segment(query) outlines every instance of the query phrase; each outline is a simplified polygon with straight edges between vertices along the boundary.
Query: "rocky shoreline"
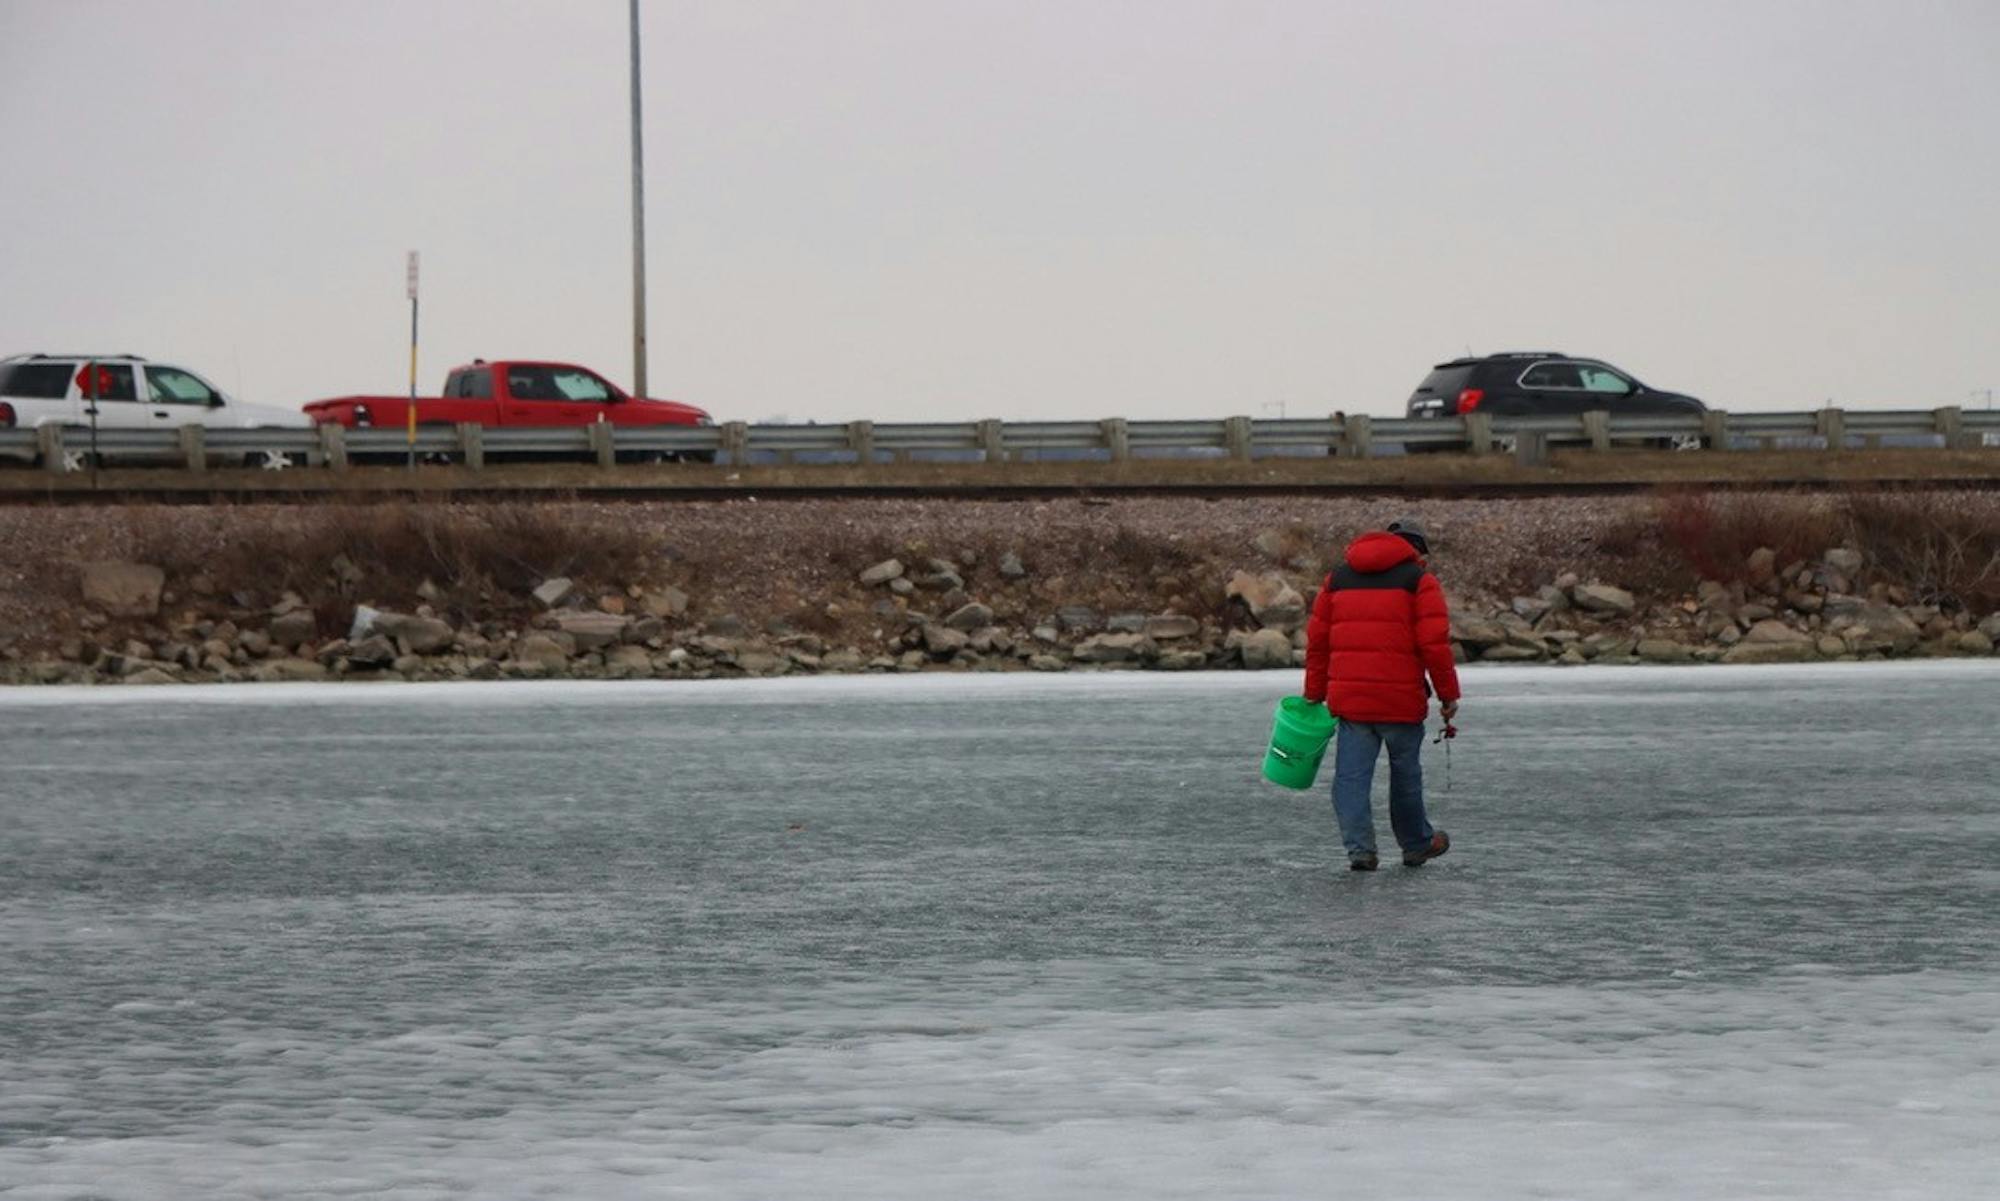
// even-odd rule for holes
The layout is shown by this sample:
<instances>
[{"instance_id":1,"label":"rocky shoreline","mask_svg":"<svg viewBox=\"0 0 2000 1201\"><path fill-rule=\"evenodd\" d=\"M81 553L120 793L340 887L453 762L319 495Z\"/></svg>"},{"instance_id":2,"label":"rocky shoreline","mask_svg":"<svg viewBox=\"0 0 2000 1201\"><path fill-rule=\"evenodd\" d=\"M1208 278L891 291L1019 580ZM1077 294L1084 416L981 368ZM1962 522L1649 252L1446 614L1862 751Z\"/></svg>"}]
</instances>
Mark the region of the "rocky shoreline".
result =
<instances>
[{"instance_id":1,"label":"rocky shoreline","mask_svg":"<svg viewBox=\"0 0 2000 1201\"><path fill-rule=\"evenodd\" d=\"M1255 535L1224 579L1190 579L1204 565L1186 558L1153 569L1151 596L1167 595L1166 605L1127 609L1063 596L1090 590L1042 577L1013 549L849 563L789 618L757 620L698 601L689 588L656 581L592 587L568 577L547 578L505 604L519 615L490 620L446 618L446 591L426 579L408 608L391 608L370 595L364 571L342 555L328 566L325 595L311 598L289 589L270 601L197 572L177 580L161 565L123 560L90 561L75 570L76 605L43 653L24 652L15 636L0 640L0 684L38 684L553 679L687 679L939 671L1250 670L1292 667L1304 662L1304 624L1320 569L1292 530L1268 529ZM1833 545L1811 559L1784 561L1768 546L1751 552L1731 581L1700 579L1691 590L1644 599L1625 586L1570 570L1511 596L1447 582L1455 653L1462 662L1601 664L1781 663L1995 654L2000 615L1947 610L1874 573L1860 549ZM799 613L824 615L820 630L801 628Z\"/></svg>"}]
</instances>

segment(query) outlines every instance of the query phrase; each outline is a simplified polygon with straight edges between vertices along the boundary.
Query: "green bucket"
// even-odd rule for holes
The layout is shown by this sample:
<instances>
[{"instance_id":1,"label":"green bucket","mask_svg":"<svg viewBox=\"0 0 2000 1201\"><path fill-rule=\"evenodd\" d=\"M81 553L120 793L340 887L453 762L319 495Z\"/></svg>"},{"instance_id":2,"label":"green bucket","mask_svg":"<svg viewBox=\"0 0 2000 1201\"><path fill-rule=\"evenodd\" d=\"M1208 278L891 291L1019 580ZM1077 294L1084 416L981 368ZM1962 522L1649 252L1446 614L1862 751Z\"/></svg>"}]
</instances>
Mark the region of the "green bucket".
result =
<instances>
[{"instance_id":1,"label":"green bucket","mask_svg":"<svg viewBox=\"0 0 2000 1201\"><path fill-rule=\"evenodd\" d=\"M1302 790L1312 786L1328 744L1338 727L1338 719L1329 713L1323 704L1295 696L1282 698L1276 709L1272 734L1262 769L1264 778L1283 787Z\"/></svg>"}]
</instances>

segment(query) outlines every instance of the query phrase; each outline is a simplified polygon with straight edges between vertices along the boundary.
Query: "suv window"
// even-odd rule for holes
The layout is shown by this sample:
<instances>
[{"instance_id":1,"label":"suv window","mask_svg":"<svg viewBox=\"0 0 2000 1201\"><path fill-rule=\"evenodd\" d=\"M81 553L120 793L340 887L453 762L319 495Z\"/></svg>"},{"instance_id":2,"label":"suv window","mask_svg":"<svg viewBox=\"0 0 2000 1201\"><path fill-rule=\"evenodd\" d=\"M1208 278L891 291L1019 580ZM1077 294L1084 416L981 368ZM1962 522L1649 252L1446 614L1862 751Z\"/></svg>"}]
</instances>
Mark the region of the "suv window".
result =
<instances>
[{"instance_id":1,"label":"suv window","mask_svg":"<svg viewBox=\"0 0 2000 1201\"><path fill-rule=\"evenodd\" d=\"M97 378L98 399L110 401L137 401L134 368L129 364L101 364L94 364ZM78 367L75 378L81 396L86 399L91 398L92 382L89 376L93 365L86 363Z\"/></svg>"},{"instance_id":2,"label":"suv window","mask_svg":"<svg viewBox=\"0 0 2000 1201\"><path fill-rule=\"evenodd\" d=\"M1633 382L1610 368L1592 364L1579 364L1578 368L1583 388L1591 392L1615 395L1630 395L1635 389Z\"/></svg>"},{"instance_id":3,"label":"suv window","mask_svg":"<svg viewBox=\"0 0 2000 1201\"><path fill-rule=\"evenodd\" d=\"M1520 386L1531 389L1546 390L1581 390L1584 384L1576 364L1544 362L1531 366L1520 377Z\"/></svg>"},{"instance_id":4,"label":"suv window","mask_svg":"<svg viewBox=\"0 0 2000 1201\"><path fill-rule=\"evenodd\" d=\"M1418 387L1419 392L1451 398L1455 398L1467 385L1473 372L1470 365L1436 368L1429 373Z\"/></svg>"},{"instance_id":5,"label":"suv window","mask_svg":"<svg viewBox=\"0 0 2000 1201\"><path fill-rule=\"evenodd\" d=\"M185 371L171 367L149 366L144 370L155 403L199 405L211 405L218 399L212 389L200 379Z\"/></svg>"},{"instance_id":6,"label":"suv window","mask_svg":"<svg viewBox=\"0 0 2000 1201\"><path fill-rule=\"evenodd\" d=\"M62 400L67 396L72 373L72 365L57 363L22 363L10 366L0 366L0 395L25 399Z\"/></svg>"}]
</instances>

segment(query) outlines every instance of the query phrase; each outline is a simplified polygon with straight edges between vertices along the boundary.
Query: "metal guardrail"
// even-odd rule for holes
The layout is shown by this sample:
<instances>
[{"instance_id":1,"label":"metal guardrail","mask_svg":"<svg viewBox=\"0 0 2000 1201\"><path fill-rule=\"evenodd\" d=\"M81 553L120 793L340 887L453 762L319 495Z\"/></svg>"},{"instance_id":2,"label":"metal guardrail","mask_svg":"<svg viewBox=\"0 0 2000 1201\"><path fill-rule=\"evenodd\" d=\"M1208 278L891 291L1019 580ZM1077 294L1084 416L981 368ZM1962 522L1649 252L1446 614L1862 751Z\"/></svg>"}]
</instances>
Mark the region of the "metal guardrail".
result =
<instances>
[{"instance_id":1,"label":"metal guardrail","mask_svg":"<svg viewBox=\"0 0 2000 1201\"><path fill-rule=\"evenodd\" d=\"M501 459L564 458L601 463L693 459L731 464L814 462L853 464L914 461L1122 461L1137 458L1211 458L1241 460L1287 456L1371 457L1439 451L1513 454L1525 463L1542 462L1552 445L1604 450L1633 443L1722 451L1750 448L1841 449L1887 445L1965 449L2000 443L2000 412L1954 408L1914 411L1815 411L1622 416L1600 412L1562 416L1501 417L1476 412L1462 417L1418 419L1347 415L1313 419L1158 421L1074 421L800 424L628 427L605 424L547 428L421 425L413 436L399 428L290 427L117 429L76 426L0 429L0 458L36 463L52 473L86 470L94 452L103 462L174 463L196 473L217 465L310 466L344 470L360 462L455 461L477 469Z\"/></svg>"}]
</instances>

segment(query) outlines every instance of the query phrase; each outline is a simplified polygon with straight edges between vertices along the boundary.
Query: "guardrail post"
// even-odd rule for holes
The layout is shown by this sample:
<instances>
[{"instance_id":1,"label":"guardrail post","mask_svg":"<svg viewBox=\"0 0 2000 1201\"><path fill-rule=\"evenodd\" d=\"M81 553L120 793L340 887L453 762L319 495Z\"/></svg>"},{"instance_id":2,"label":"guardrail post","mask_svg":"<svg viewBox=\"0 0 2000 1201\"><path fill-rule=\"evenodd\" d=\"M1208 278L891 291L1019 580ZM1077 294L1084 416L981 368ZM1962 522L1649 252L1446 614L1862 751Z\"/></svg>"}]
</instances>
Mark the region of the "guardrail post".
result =
<instances>
[{"instance_id":1,"label":"guardrail post","mask_svg":"<svg viewBox=\"0 0 2000 1201\"><path fill-rule=\"evenodd\" d=\"M1251 418L1244 416L1233 416L1225 420L1225 439L1230 459L1247 462L1251 459L1252 435L1252 425Z\"/></svg>"},{"instance_id":2,"label":"guardrail post","mask_svg":"<svg viewBox=\"0 0 2000 1201\"><path fill-rule=\"evenodd\" d=\"M325 465L333 471L346 471L350 465L345 443L345 427L332 423L324 423L317 426L317 432Z\"/></svg>"},{"instance_id":3,"label":"guardrail post","mask_svg":"<svg viewBox=\"0 0 2000 1201\"><path fill-rule=\"evenodd\" d=\"M978 422L976 428L976 436L983 460L988 463L997 463L1004 462L1006 457L1003 440L1003 423L997 419L986 419Z\"/></svg>"},{"instance_id":4,"label":"guardrail post","mask_svg":"<svg viewBox=\"0 0 2000 1201\"><path fill-rule=\"evenodd\" d=\"M1125 418L1107 418L1100 422L1102 439L1113 462L1124 462L1130 459L1130 447L1128 423Z\"/></svg>"},{"instance_id":5,"label":"guardrail post","mask_svg":"<svg viewBox=\"0 0 2000 1201\"><path fill-rule=\"evenodd\" d=\"M471 471L481 471L486 466L483 443L483 426L475 422L461 422L456 426L463 463Z\"/></svg>"},{"instance_id":6,"label":"guardrail post","mask_svg":"<svg viewBox=\"0 0 2000 1201\"><path fill-rule=\"evenodd\" d=\"M1845 427L1844 412L1836 407L1819 410L1817 414L1817 432L1824 438L1827 450L1831 451L1845 449Z\"/></svg>"},{"instance_id":7,"label":"guardrail post","mask_svg":"<svg viewBox=\"0 0 2000 1201\"><path fill-rule=\"evenodd\" d=\"M1582 413L1582 423L1592 451L1603 452L1611 450L1610 414L1602 409Z\"/></svg>"},{"instance_id":8,"label":"guardrail post","mask_svg":"<svg viewBox=\"0 0 2000 1201\"><path fill-rule=\"evenodd\" d=\"M853 450L860 465L867 466L874 462L874 426L872 421L859 420L848 423L847 436L849 448Z\"/></svg>"},{"instance_id":9,"label":"guardrail post","mask_svg":"<svg viewBox=\"0 0 2000 1201\"><path fill-rule=\"evenodd\" d=\"M185 424L179 427L179 444L185 466L188 471L196 473L204 472L207 467L207 458L205 450L205 428L197 424Z\"/></svg>"},{"instance_id":10,"label":"guardrail post","mask_svg":"<svg viewBox=\"0 0 2000 1201\"><path fill-rule=\"evenodd\" d=\"M616 454L614 436L615 427L608 422L600 421L592 423L589 427L589 441L598 466L608 468L616 465Z\"/></svg>"},{"instance_id":11,"label":"guardrail post","mask_svg":"<svg viewBox=\"0 0 2000 1201\"><path fill-rule=\"evenodd\" d=\"M1523 432L1516 435L1515 455L1517 465L1525 467L1539 467L1547 465L1549 454L1549 439L1547 434L1540 432Z\"/></svg>"},{"instance_id":12,"label":"guardrail post","mask_svg":"<svg viewBox=\"0 0 2000 1201\"><path fill-rule=\"evenodd\" d=\"M38 438L39 448L45 470L58 475L67 472L67 467L62 428L57 425L49 424L38 427Z\"/></svg>"},{"instance_id":13,"label":"guardrail post","mask_svg":"<svg viewBox=\"0 0 2000 1201\"><path fill-rule=\"evenodd\" d=\"M735 465L743 465L747 460L748 428L746 422L734 421L723 425L721 431L723 452L728 456L729 462Z\"/></svg>"},{"instance_id":14,"label":"guardrail post","mask_svg":"<svg viewBox=\"0 0 2000 1201\"><path fill-rule=\"evenodd\" d=\"M1475 455L1486 455L1494 449L1491 414L1474 411L1463 415L1461 419L1464 427L1469 451Z\"/></svg>"},{"instance_id":15,"label":"guardrail post","mask_svg":"<svg viewBox=\"0 0 2000 1201\"><path fill-rule=\"evenodd\" d=\"M1341 423L1338 441L1338 453L1341 457L1360 458L1364 459L1372 457L1372 417L1367 414L1346 415Z\"/></svg>"},{"instance_id":16,"label":"guardrail post","mask_svg":"<svg viewBox=\"0 0 2000 1201\"><path fill-rule=\"evenodd\" d=\"M1710 409L1704 412L1702 420L1703 426L1703 443L1705 449L1725 451L1731 449L1731 441L1729 431L1729 419L1727 411Z\"/></svg>"},{"instance_id":17,"label":"guardrail post","mask_svg":"<svg viewBox=\"0 0 2000 1201\"><path fill-rule=\"evenodd\" d=\"M1963 409L1959 406L1949 406L1933 409L1934 428L1942 438L1944 448L1948 450L1965 449L1968 443L1963 426Z\"/></svg>"}]
</instances>

